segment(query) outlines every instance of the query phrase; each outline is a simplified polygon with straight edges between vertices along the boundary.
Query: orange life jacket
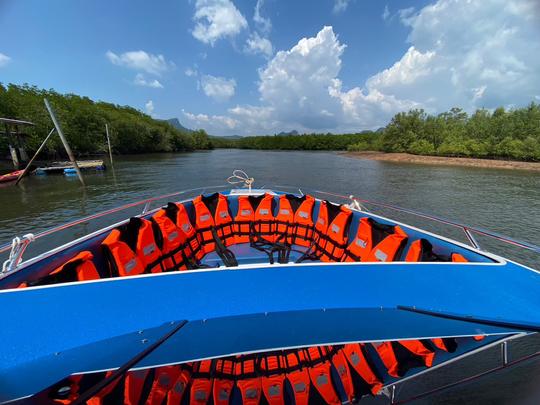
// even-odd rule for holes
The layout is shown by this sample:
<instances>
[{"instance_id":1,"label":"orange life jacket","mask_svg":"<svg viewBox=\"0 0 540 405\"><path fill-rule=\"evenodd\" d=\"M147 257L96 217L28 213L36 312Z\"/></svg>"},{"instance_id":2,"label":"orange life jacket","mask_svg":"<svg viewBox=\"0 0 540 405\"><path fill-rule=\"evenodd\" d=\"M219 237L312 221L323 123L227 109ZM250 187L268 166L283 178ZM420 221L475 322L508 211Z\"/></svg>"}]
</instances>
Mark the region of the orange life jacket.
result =
<instances>
[{"instance_id":1,"label":"orange life jacket","mask_svg":"<svg viewBox=\"0 0 540 405\"><path fill-rule=\"evenodd\" d=\"M254 209L254 218L252 230L254 232L255 240L262 240L270 242L275 242L275 218L273 212L274 197L270 194L266 193L264 195L256 196L249 196L251 204Z\"/></svg>"},{"instance_id":2,"label":"orange life jacket","mask_svg":"<svg viewBox=\"0 0 540 405\"><path fill-rule=\"evenodd\" d=\"M321 261L331 262L340 261L345 251L348 236L349 222L353 211L342 205L336 205L326 201L322 201L320 205L319 212L315 228L316 233L315 242L316 245L315 254L320 256Z\"/></svg>"},{"instance_id":3,"label":"orange life jacket","mask_svg":"<svg viewBox=\"0 0 540 405\"><path fill-rule=\"evenodd\" d=\"M349 365L347 364L347 360L343 352L339 350L335 350L331 357L331 361L338 374L340 380L348 400L350 403L354 403L355 393L354 386Z\"/></svg>"},{"instance_id":4,"label":"orange life jacket","mask_svg":"<svg viewBox=\"0 0 540 405\"><path fill-rule=\"evenodd\" d=\"M118 378L108 385L86 402L87 405L102 405L105 399L117 386L120 381L122 381L122 378ZM107 371L104 378L109 378L113 371Z\"/></svg>"},{"instance_id":5,"label":"orange life jacket","mask_svg":"<svg viewBox=\"0 0 540 405\"><path fill-rule=\"evenodd\" d=\"M421 366L431 367L434 357L434 353L428 349L418 340L404 340L398 341L384 342L380 344L373 344L378 352L379 356L387 369L389 375L396 377L403 377L408 370L415 367L423 367Z\"/></svg>"},{"instance_id":6,"label":"orange life jacket","mask_svg":"<svg viewBox=\"0 0 540 405\"><path fill-rule=\"evenodd\" d=\"M168 392L172 390L180 374L180 368L177 366L164 366L156 368L154 380L148 397L146 403L148 405L161 405L164 400L168 395Z\"/></svg>"},{"instance_id":7,"label":"orange life jacket","mask_svg":"<svg viewBox=\"0 0 540 405\"><path fill-rule=\"evenodd\" d=\"M285 375L282 371L285 366L285 361L284 356L278 355L267 355L261 358L260 368L262 373L261 380L262 391L269 405L284 405L284 389Z\"/></svg>"},{"instance_id":8,"label":"orange life jacket","mask_svg":"<svg viewBox=\"0 0 540 405\"><path fill-rule=\"evenodd\" d=\"M131 371L126 374L125 384L124 389L124 403L127 405L138 405L140 401L145 381L149 373L149 369Z\"/></svg>"},{"instance_id":9,"label":"orange life jacket","mask_svg":"<svg viewBox=\"0 0 540 405\"><path fill-rule=\"evenodd\" d=\"M205 254L204 250L202 248L202 237L193 226L191 222L185 206L180 203L169 203L165 209L171 219L176 219L173 221L181 232L182 231L185 236L187 244L184 251L186 257L191 259L196 262L202 258Z\"/></svg>"},{"instance_id":10,"label":"orange life jacket","mask_svg":"<svg viewBox=\"0 0 540 405\"><path fill-rule=\"evenodd\" d=\"M191 374L188 369L182 368L178 377L172 388L168 393L167 398L167 405L177 405L182 403L182 399L191 380Z\"/></svg>"},{"instance_id":11,"label":"orange life jacket","mask_svg":"<svg viewBox=\"0 0 540 405\"><path fill-rule=\"evenodd\" d=\"M236 384L240 391L243 405L258 405L261 398L261 379L257 374L255 358L251 357L247 358L245 357L241 357L236 361L235 368L235 375L237 379Z\"/></svg>"},{"instance_id":12,"label":"orange life jacket","mask_svg":"<svg viewBox=\"0 0 540 405\"><path fill-rule=\"evenodd\" d=\"M250 201L249 196L245 195L238 196L238 210L234 220L234 225L235 243L248 243L250 239L251 224L253 223L255 216L253 208Z\"/></svg>"},{"instance_id":13,"label":"orange life jacket","mask_svg":"<svg viewBox=\"0 0 540 405\"><path fill-rule=\"evenodd\" d=\"M47 285L71 282L99 279L100 276L93 262L93 254L88 251L82 251L72 258L70 259L47 275L36 280L22 283L17 287L20 288L41 285Z\"/></svg>"},{"instance_id":14,"label":"orange life jacket","mask_svg":"<svg viewBox=\"0 0 540 405\"><path fill-rule=\"evenodd\" d=\"M203 405L207 404L212 394L212 387L213 381L211 377L212 365L212 360L203 360L194 364L190 394L190 405Z\"/></svg>"},{"instance_id":15,"label":"orange life jacket","mask_svg":"<svg viewBox=\"0 0 540 405\"><path fill-rule=\"evenodd\" d=\"M291 385L295 401L295 405L308 405L309 401L311 383L308 368L304 367L305 361L305 355L303 351L291 351L284 356L288 372L285 374L287 379Z\"/></svg>"},{"instance_id":16,"label":"orange life jacket","mask_svg":"<svg viewBox=\"0 0 540 405\"><path fill-rule=\"evenodd\" d=\"M311 347L304 350L310 362L310 366L308 371L311 381L321 396L326 402L329 405L341 405L341 401L333 385L331 377L331 363L323 357L327 353L323 353L325 347Z\"/></svg>"},{"instance_id":17,"label":"orange life jacket","mask_svg":"<svg viewBox=\"0 0 540 405\"><path fill-rule=\"evenodd\" d=\"M167 210L161 209L153 215L152 220L158 225L162 237L160 241L159 246L163 254L163 264L166 271L185 270L188 268L184 254L186 239L185 233L178 228L175 222L176 218L171 219Z\"/></svg>"},{"instance_id":18,"label":"orange life jacket","mask_svg":"<svg viewBox=\"0 0 540 405\"><path fill-rule=\"evenodd\" d=\"M457 262L469 262L460 254L456 253L452 253L450 257L434 253L432 244L426 239L423 238L413 241L409 247L406 257L405 261L410 262L450 262L448 261Z\"/></svg>"},{"instance_id":19,"label":"orange life jacket","mask_svg":"<svg viewBox=\"0 0 540 405\"><path fill-rule=\"evenodd\" d=\"M306 195L299 197L289 194L279 196L279 209L276 218L276 242L286 242L293 245L309 247L313 243L314 230L313 211L315 200L312 196Z\"/></svg>"},{"instance_id":20,"label":"orange life jacket","mask_svg":"<svg viewBox=\"0 0 540 405\"><path fill-rule=\"evenodd\" d=\"M213 397L214 405L229 405L231 394L234 387L234 361L227 359L217 359L215 362L215 376L213 382Z\"/></svg>"},{"instance_id":21,"label":"orange life jacket","mask_svg":"<svg viewBox=\"0 0 540 405\"><path fill-rule=\"evenodd\" d=\"M113 229L109 235L103 240L102 245L105 255L108 259L108 261L112 275L121 277L141 274L145 272L145 267L140 259L135 252L135 249L123 241L122 234L119 229Z\"/></svg>"},{"instance_id":22,"label":"orange life jacket","mask_svg":"<svg viewBox=\"0 0 540 405\"><path fill-rule=\"evenodd\" d=\"M229 212L227 196L215 193L209 196L198 196L193 201L196 216L195 227L202 237L201 240L205 253L213 252L215 249L214 237L211 229L215 229L217 235L221 240L225 246L229 246L234 243L233 222Z\"/></svg>"},{"instance_id":23,"label":"orange life jacket","mask_svg":"<svg viewBox=\"0 0 540 405\"><path fill-rule=\"evenodd\" d=\"M352 262L352 261L373 262L388 262L396 259L399 252L406 242L407 238L407 234L398 226L394 226L382 224L371 218L363 217L360 220L356 235L353 241L349 244L343 257L343 261Z\"/></svg>"},{"instance_id":24,"label":"orange life jacket","mask_svg":"<svg viewBox=\"0 0 540 405\"><path fill-rule=\"evenodd\" d=\"M347 344L343 347L342 351L349 363L364 383L367 385L370 392L375 395L383 388L383 382L373 370L367 360L363 349L364 345L356 343L354 344ZM361 389L358 389L359 393L363 393Z\"/></svg>"},{"instance_id":25,"label":"orange life jacket","mask_svg":"<svg viewBox=\"0 0 540 405\"><path fill-rule=\"evenodd\" d=\"M70 387L70 391L64 395L57 394L58 396L51 398L53 403L68 405L75 401L79 396L80 383L82 379L83 375L72 375L67 379L67 383L68 383Z\"/></svg>"},{"instance_id":26,"label":"orange life jacket","mask_svg":"<svg viewBox=\"0 0 540 405\"><path fill-rule=\"evenodd\" d=\"M435 339L431 339L431 342L438 348L444 351L451 353L455 352L457 348L457 344L456 339L452 338L433 338Z\"/></svg>"}]
</instances>

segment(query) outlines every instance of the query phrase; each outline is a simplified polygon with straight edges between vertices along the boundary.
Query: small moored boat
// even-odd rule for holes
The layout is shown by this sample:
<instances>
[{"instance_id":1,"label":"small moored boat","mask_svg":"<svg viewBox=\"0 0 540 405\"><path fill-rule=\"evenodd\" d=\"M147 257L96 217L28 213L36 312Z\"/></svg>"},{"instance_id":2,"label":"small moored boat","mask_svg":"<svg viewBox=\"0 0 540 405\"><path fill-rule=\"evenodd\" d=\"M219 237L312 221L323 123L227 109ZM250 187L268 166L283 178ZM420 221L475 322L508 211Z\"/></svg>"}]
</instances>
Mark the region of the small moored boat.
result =
<instances>
[{"instance_id":1,"label":"small moored boat","mask_svg":"<svg viewBox=\"0 0 540 405\"><path fill-rule=\"evenodd\" d=\"M238 172L247 188L190 190L165 196L170 202L153 210L149 206L163 197L128 205L145 207L141 214L118 222L23 262L22 253L33 239L52 234L55 230L16 239L0 277L1 339L0 364L0 402L43 403L210 404L281 405L338 404L359 401L364 395L392 394L394 386L473 354L540 330L540 275L536 270L480 249L473 233L482 234L539 254L537 246L413 211L407 212L462 228L472 246L367 211L364 200L315 191L298 190L292 193L273 188L252 189L253 180ZM86 218L60 227L65 229L91 218Z\"/></svg>"},{"instance_id":2,"label":"small moored boat","mask_svg":"<svg viewBox=\"0 0 540 405\"><path fill-rule=\"evenodd\" d=\"M18 170L2 175L0 175L0 183L5 183L14 181L22 174L23 170Z\"/></svg>"}]
</instances>

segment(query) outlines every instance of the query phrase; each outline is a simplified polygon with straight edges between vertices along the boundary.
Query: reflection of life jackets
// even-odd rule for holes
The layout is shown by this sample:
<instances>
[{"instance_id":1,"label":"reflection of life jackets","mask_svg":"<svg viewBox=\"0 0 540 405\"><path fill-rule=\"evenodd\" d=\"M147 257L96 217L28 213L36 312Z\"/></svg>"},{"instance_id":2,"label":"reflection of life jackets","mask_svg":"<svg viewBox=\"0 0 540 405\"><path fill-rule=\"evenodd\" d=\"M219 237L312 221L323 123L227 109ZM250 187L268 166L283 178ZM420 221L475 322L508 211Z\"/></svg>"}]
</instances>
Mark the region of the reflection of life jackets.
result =
<instances>
[{"instance_id":1,"label":"reflection of life jackets","mask_svg":"<svg viewBox=\"0 0 540 405\"><path fill-rule=\"evenodd\" d=\"M157 225L161 233L162 238L158 241L158 246L161 250L163 254L163 263L165 271L182 270L187 269L186 260L183 250L186 239L185 233L177 227L175 222L176 218L173 221L166 210L162 209L154 214L151 220Z\"/></svg>"},{"instance_id":2,"label":"reflection of life jackets","mask_svg":"<svg viewBox=\"0 0 540 405\"><path fill-rule=\"evenodd\" d=\"M377 222L371 218L363 217L360 220L356 235L354 239L347 248L342 261L383 262L387 262L395 260L406 242L407 238L407 234L398 226L385 225Z\"/></svg>"},{"instance_id":3,"label":"reflection of life jackets","mask_svg":"<svg viewBox=\"0 0 540 405\"><path fill-rule=\"evenodd\" d=\"M260 366L261 370L261 386L265 397L269 405L284 405L284 389L285 375L280 371L285 367L284 356L278 355L266 355L261 358Z\"/></svg>"},{"instance_id":4,"label":"reflection of life jackets","mask_svg":"<svg viewBox=\"0 0 540 405\"><path fill-rule=\"evenodd\" d=\"M170 390L172 390L180 374L180 368L177 366L165 366L156 368L153 384L146 402L147 405L161 405L163 401L167 396Z\"/></svg>"},{"instance_id":5,"label":"reflection of life jackets","mask_svg":"<svg viewBox=\"0 0 540 405\"><path fill-rule=\"evenodd\" d=\"M181 404L185 393L189 384L191 380L191 374L189 370L185 368L182 368L178 377L172 388L169 392L167 396L167 405L174 405Z\"/></svg>"},{"instance_id":6,"label":"reflection of life jackets","mask_svg":"<svg viewBox=\"0 0 540 405\"><path fill-rule=\"evenodd\" d=\"M257 374L256 365L256 361L254 357L247 358L243 357L238 359L237 360L235 366L235 375L237 379L236 384L240 391L243 405L258 405L261 398L261 379Z\"/></svg>"},{"instance_id":7,"label":"reflection of life jackets","mask_svg":"<svg viewBox=\"0 0 540 405\"><path fill-rule=\"evenodd\" d=\"M180 203L169 203L165 209L169 217L175 222L178 229L184 233L187 243L184 252L186 256L191 259L195 258L194 261L200 260L204 256L205 252L202 248L201 240L202 238L192 225L186 209L184 205Z\"/></svg>"},{"instance_id":8,"label":"reflection of life jackets","mask_svg":"<svg viewBox=\"0 0 540 405\"><path fill-rule=\"evenodd\" d=\"M415 367L422 367L424 366L431 367L434 357L434 352L430 351L420 340L404 340L397 342L398 341L385 342L378 344L373 344L378 352L379 356L386 367L389 375L396 377L403 377L408 370Z\"/></svg>"},{"instance_id":9,"label":"reflection of life jackets","mask_svg":"<svg viewBox=\"0 0 540 405\"><path fill-rule=\"evenodd\" d=\"M22 283L18 288L41 285L46 285L71 282L80 281L99 279L101 277L93 263L93 256L91 252L87 251L83 251L78 254L57 268L47 275L36 280Z\"/></svg>"},{"instance_id":10,"label":"reflection of life jackets","mask_svg":"<svg viewBox=\"0 0 540 405\"><path fill-rule=\"evenodd\" d=\"M104 403L104 399L117 387L118 383L123 379L118 378L112 382L108 385L86 402L87 405L101 405ZM113 371L108 371L105 375L105 379L109 378Z\"/></svg>"},{"instance_id":11,"label":"reflection of life jackets","mask_svg":"<svg viewBox=\"0 0 540 405\"><path fill-rule=\"evenodd\" d=\"M138 405L140 401L145 381L149 373L149 369L131 371L126 374L124 393L124 403L127 405Z\"/></svg>"},{"instance_id":12,"label":"reflection of life jackets","mask_svg":"<svg viewBox=\"0 0 540 405\"><path fill-rule=\"evenodd\" d=\"M80 385L83 375L72 375L65 380L64 380L62 385L65 386L69 385L70 389L68 393L58 392L58 391L51 396L52 402L58 404L63 404L68 405L74 402L79 396Z\"/></svg>"},{"instance_id":13,"label":"reflection of life jackets","mask_svg":"<svg viewBox=\"0 0 540 405\"><path fill-rule=\"evenodd\" d=\"M331 362L336 370L343 387L345 393L349 402L352 403L354 402L355 394L354 386L352 378L350 369L346 358L344 354L341 350L334 350L331 356Z\"/></svg>"},{"instance_id":14,"label":"reflection of life jackets","mask_svg":"<svg viewBox=\"0 0 540 405\"><path fill-rule=\"evenodd\" d=\"M215 367L213 385L213 397L214 405L229 405L229 402L234 385L234 361L226 359L217 359L215 362Z\"/></svg>"},{"instance_id":15,"label":"reflection of life jackets","mask_svg":"<svg viewBox=\"0 0 540 405\"><path fill-rule=\"evenodd\" d=\"M452 253L451 256L446 256L434 253L432 244L426 239L422 238L412 242L408 250L405 261L410 262L469 262L460 254L456 253Z\"/></svg>"},{"instance_id":16,"label":"reflection of life jackets","mask_svg":"<svg viewBox=\"0 0 540 405\"><path fill-rule=\"evenodd\" d=\"M333 385L331 377L331 363L323 356L327 353L323 353L324 347L311 347L304 350L309 361L309 367L308 372L313 385L328 405L341 405L341 401Z\"/></svg>"},{"instance_id":17,"label":"reflection of life jackets","mask_svg":"<svg viewBox=\"0 0 540 405\"><path fill-rule=\"evenodd\" d=\"M312 245L314 228L313 211L315 200L312 196L306 195L299 197L289 194L279 196L279 209L276 218L276 242L285 242L290 244L308 247Z\"/></svg>"},{"instance_id":18,"label":"reflection of life jackets","mask_svg":"<svg viewBox=\"0 0 540 405\"><path fill-rule=\"evenodd\" d=\"M113 275L124 276L128 276L150 272L155 273L162 271L161 258L161 252L157 246L151 221L144 219L135 217L130 219L129 223L121 226L113 230L102 243L105 252L111 266Z\"/></svg>"},{"instance_id":19,"label":"reflection of life jackets","mask_svg":"<svg viewBox=\"0 0 540 405\"><path fill-rule=\"evenodd\" d=\"M295 405L309 405L310 387L311 386L309 373L307 368L302 366L305 365L305 355L301 350L290 352L284 356L287 364L287 371L286 377L291 385L295 401Z\"/></svg>"},{"instance_id":20,"label":"reflection of life jackets","mask_svg":"<svg viewBox=\"0 0 540 405\"><path fill-rule=\"evenodd\" d=\"M233 222L229 212L227 196L217 193L207 196L198 196L193 201L196 216L195 227L202 237L201 240L205 253L213 252L215 249L214 237L212 233L213 228L225 246L228 246L234 243Z\"/></svg>"},{"instance_id":21,"label":"reflection of life jackets","mask_svg":"<svg viewBox=\"0 0 540 405\"><path fill-rule=\"evenodd\" d=\"M212 365L212 360L204 360L193 364L193 370L190 397L190 405L203 405L207 404L212 393L212 387L213 381L211 377Z\"/></svg>"},{"instance_id":22,"label":"reflection of life jackets","mask_svg":"<svg viewBox=\"0 0 540 405\"><path fill-rule=\"evenodd\" d=\"M251 230L254 234L255 240L273 242L275 241L275 220L273 212L274 199L271 194L265 193L264 195L256 196L249 196L250 201L254 211L254 219Z\"/></svg>"},{"instance_id":23,"label":"reflection of life jackets","mask_svg":"<svg viewBox=\"0 0 540 405\"><path fill-rule=\"evenodd\" d=\"M348 232L350 220L352 213L350 209L342 205L336 205L326 201L322 201L320 205L318 217L315 227L316 233L315 241L316 245L315 254L319 256L321 261L340 261L345 250L348 237Z\"/></svg>"},{"instance_id":24,"label":"reflection of life jackets","mask_svg":"<svg viewBox=\"0 0 540 405\"><path fill-rule=\"evenodd\" d=\"M356 381L359 379L354 379L356 383L355 386L357 394L360 395L371 393L375 395L382 389L383 385L382 381L373 370L368 362L364 353L364 345L356 343L354 344L348 344L344 346L342 350L349 363L354 370L361 381Z\"/></svg>"}]
</instances>

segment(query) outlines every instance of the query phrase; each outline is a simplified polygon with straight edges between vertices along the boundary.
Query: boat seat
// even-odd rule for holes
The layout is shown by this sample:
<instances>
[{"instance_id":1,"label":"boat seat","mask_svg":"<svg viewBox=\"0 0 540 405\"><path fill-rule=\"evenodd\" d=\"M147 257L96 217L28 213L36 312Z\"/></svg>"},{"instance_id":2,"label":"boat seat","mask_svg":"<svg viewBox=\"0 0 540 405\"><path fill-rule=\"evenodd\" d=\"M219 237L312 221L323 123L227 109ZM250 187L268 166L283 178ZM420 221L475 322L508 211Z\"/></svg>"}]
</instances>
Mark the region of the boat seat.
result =
<instances>
[{"instance_id":1,"label":"boat seat","mask_svg":"<svg viewBox=\"0 0 540 405\"><path fill-rule=\"evenodd\" d=\"M242 243L229 246L228 248L235 256L239 264L268 263L268 255L265 253L255 248L251 247L249 243ZM213 267L217 267L218 265L222 265L222 261L217 252L213 251L202 258L201 263ZM305 250L305 247L293 245L293 249L290 253L289 261L294 262L303 255L299 251ZM277 260L277 254L273 256Z\"/></svg>"}]
</instances>

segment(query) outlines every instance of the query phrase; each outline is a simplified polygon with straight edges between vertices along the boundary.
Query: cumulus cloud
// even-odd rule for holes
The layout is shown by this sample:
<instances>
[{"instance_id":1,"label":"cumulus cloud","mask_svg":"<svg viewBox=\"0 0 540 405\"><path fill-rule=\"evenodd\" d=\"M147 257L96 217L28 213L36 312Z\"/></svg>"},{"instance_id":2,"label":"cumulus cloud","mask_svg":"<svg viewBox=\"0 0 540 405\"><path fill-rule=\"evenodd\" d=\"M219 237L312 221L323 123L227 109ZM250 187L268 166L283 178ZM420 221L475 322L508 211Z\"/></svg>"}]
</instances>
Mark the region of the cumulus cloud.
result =
<instances>
[{"instance_id":1,"label":"cumulus cloud","mask_svg":"<svg viewBox=\"0 0 540 405\"><path fill-rule=\"evenodd\" d=\"M11 60L12 59L8 56L2 53L0 53L0 67L2 67L8 64Z\"/></svg>"},{"instance_id":2,"label":"cumulus cloud","mask_svg":"<svg viewBox=\"0 0 540 405\"><path fill-rule=\"evenodd\" d=\"M152 100L148 100L147 104L146 102L145 105L145 109L147 114L153 116L154 114L154 105Z\"/></svg>"},{"instance_id":3,"label":"cumulus cloud","mask_svg":"<svg viewBox=\"0 0 540 405\"><path fill-rule=\"evenodd\" d=\"M184 71L185 75L189 77L193 77L197 76L198 73L196 69L188 68Z\"/></svg>"},{"instance_id":4,"label":"cumulus cloud","mask_svg":"<svg viewBox=\"0 0 540 405\"><path fill-rule=\"evenodd\" d=\"M245 46L244 51L251 54L260 54L268 58L272 56L273 52L273 46L270 40L266 38L261 37L257 32L253 32L246 41L246 45Z\"/></svg>"},{"instance_id":5,"label":"cumulus cloud","mask_svg":"<svg viewBox=\"0 0 540 405\"><path fill-rule=\"evenodd\" d=\"M278 132L284 128L294 128L300 131L356 131L384 126L395 113L413 108L423 108L432 113L438 113L457 106L472 112L476 107L494 108L501 105L524 105L539 97L540 89L540 40L540 10L533 0L492 0L484 2L473 2L465 0L439 0L419 10L407 9L398 12L397 17L410 30L407 40L410 45L403 55L390 66L370 77L363 83L347 86L339 76L345 45L341 43L331 27L325 27L314 37L302 39L289 50L278 51L259 72L259 85L260 105L244 105L229 109L226 115L238 122L235 131L241 129L245 134ZM230 133L229 128L223 125L221 132L214 128L214 133Z\"/></svg>"},{"instance_id":6,"label":"cumulus cloud","mask_svg":"<svg viewBox=\"0 0 540 405\"><path fill-rule=\"evenodd\" d=\"M202 128L206 129L210 133L233 133L238 126L239 122L231 117L219 115L195 114L182 110L184 117L189 121L191 125L197 128Z\"/></svg>"},{"instance_id":7,"label":"cumulus cloud","mask_svg":"<svg viewBox=\"0 0 540 405\"><path fill-rule=\"evenodd\" d=\"M387 20L388 20L390 16L390 12L388 6L389 5L385 5L382 16L382 19L386 21Z\"/></svg>"},{"instance_id":8,"label":"cumulus cloud","mask_svg":"<svg viewBox=\"0 0 540 405\"><path fill-rule=\"evenodd\" d=\"M153 79L153 80L149 79L147 80L143 74L139 73L135 76L134 83L135 85L144 87L157 88L163 88L163 86L157 79Z\"/></svg>"},{"instance_id":9,"label":"cumulus cloud","mask_svg":"<svg viewBox=\"0 0 540 405\"><path fill-rule=\"evenodd\" d=\"M266 18L261 15L261 9L264 3L264 0L257 0L257 2L255 8L253 20L261 31L266 34L267 34L271 31L272 26L271 22L269 18Z\"/></svg>"},{"instance_id":10,"label":"cumulus cloud","mask_svg":"<svg viewBox=\"0 0 540 405\"><path fill-rule=\"evenodd\" d=\"M232 37L236 35L248 26L247 22L245 18L230 0L196 0L195 7L195 13L193 19L196 23L192 33L195 38L202 42L213 46L216 41L223 37Z\"/></svg>"},{"instance_id":11,"label":"cumulus cloud","mask_svg":"<svg viewBox=\"0 0 540 405\"><path fill-rule=\"evenodd\" d=\"M128 68L139 71L143 71L150 74L159 75L175 66L172 62L168 62L163 55L153 55L142 50L136 51L131 51L120 54L116 54L110 50L106 52L106 56L112 64Z\"/></svg>"},{"instance_id":12,"label":"cumulus cloud","mask_svg":"<svg viewBox=\"0 0 540 405\"><path fill-rule=\"evenodd\" d=\"M348 6L350 2L350 0L333 0L335 1L334 3L333 12L335 13L339 13L345 11Z\"/></svg>"},{"instance_id":13,"label":"cumulus cloud","mask_svg":"<svg viewBox=\"0 0 540 405\"><path fill-rule=\"evenodd\" d=\"M206 96L210 97L217 101L221 102L226 101L232 97L235 93L236 81L233 79L228 79L221 77L217 77L209 75L203 75L200 80L200 85Z\"/></svg>"}]
</instances>

